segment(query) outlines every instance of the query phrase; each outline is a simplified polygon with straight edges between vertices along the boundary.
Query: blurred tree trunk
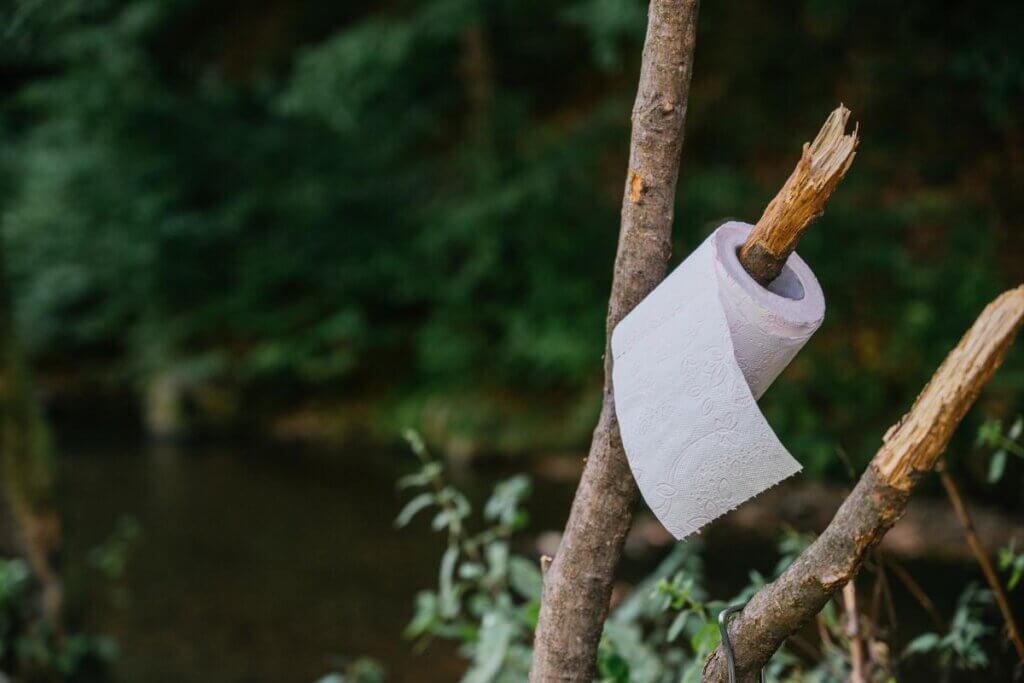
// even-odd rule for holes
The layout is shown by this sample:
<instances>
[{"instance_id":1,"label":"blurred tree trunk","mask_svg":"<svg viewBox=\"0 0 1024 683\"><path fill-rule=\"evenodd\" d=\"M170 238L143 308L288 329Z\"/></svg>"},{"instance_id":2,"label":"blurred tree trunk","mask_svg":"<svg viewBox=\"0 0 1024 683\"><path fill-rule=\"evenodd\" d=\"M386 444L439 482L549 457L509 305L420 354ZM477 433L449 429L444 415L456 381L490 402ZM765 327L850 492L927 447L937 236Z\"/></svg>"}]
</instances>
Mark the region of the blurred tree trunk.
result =
<instances>
[{"instance_id":1,"label":"blurred tree trunk","mask_svg":"<svg viewBox=\"0 0 1024 683\"><path fill-rule=\"evenodd\" d=\"M467 108L466 119L466 136L475 148L472 182L478 187L483 187L494 180L498 169L493 120L493 108L495 89L493 61L484 3L478 0L473 7L474 16L462 30L461 37L462 57L460 70L463 81Z\"/></svg>"},{"instance_id":2,"label":"blurred tree trunk","mask_svg":"<svg viewBox=\"0 0 1024 683\"><path fill-rule=\"evenodd\" d=\"M61 582L56 568L60 545L60 520L53 507L54 470L50 436L34 393L26 364L15 334L10 287L6 272L3 244L0 239L0 472L2 476L0 499L4 521L0 526L0 548L3 552L24 555L40 585L40 611L58 632L60 628Z\"/></svg>"}]
</instances>

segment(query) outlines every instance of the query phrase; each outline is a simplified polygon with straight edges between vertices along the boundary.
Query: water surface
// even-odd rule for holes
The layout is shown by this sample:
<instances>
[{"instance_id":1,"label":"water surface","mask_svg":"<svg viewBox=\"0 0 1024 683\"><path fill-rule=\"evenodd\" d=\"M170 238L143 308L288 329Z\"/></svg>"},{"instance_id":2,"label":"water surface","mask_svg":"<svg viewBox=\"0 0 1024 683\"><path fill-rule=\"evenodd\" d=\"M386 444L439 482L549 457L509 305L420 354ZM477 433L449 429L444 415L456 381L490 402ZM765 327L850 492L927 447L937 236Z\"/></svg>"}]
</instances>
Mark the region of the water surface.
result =
<instances>
[{"instance_id":1,"label":"water surface","mask_svg":"<svg viewBox=\"0 0 1024 683\"><path fill-rule=\"evenodd\" d=\"M118 679L135 683L312 681L335 668L342 656L369 655L385 663L393 680L448 681L458 678L461 667L448 648L434 646L418 657L401 637L417 590L434 585L442 540L422 527L396 533L391 524L402 501L393 484L404 457L384 452L320 452L283 445L268 448L156 446L139 442L62 448L62 496L66 521L68 586L73 609L88 628L115 636L122 650L117 666ZM116 591L95 589L95 572L88 567L88 552L107 537L119 518L127 514L138 521L143 531L133 550L125 578Z\"/></svg>"}]
</instances>

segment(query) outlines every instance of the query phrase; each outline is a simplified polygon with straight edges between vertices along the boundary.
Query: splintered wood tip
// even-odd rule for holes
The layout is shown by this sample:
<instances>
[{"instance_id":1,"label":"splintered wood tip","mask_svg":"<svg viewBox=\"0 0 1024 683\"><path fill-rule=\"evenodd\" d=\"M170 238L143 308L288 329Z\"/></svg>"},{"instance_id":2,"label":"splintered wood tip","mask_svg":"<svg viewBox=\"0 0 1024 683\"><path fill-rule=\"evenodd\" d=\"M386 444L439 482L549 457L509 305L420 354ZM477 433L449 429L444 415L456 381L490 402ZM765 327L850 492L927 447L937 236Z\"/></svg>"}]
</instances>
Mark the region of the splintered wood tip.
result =
<instances>
[{"instance_id":1,"label":"splintered wood tip","mask_svg":"<svg viewBox=\"0 0 1024 683\"><path fill-rule=\"evenodd\" d=\"M742 248L740 254L741 263L756 280L765 286L780 274L790 253L794 250L800 237L812 221L822 214L826 202L851 165L859 142L858 126L849 135L845 132L851 111L841 104L828 117L813 142L804 144L800 161L780 191L769 204Z\"/></svg>"},{"instance_id":2,"label":"splintered wood tip","mask_svg":"<svg viewBox=\"0 0 1024 683\"><path fill-rule=\"evenodd\" d=\"M849 134L844 133L851 111L841 104L828 117L818 134L808 148L805 143L804 157L809 157L809 170L810 180L813 185L820 188L829 188L822 200L822 204L850 167L854 158L859 140L859 127L855 125L853 132Z\"/></svg>"}]
</instances>

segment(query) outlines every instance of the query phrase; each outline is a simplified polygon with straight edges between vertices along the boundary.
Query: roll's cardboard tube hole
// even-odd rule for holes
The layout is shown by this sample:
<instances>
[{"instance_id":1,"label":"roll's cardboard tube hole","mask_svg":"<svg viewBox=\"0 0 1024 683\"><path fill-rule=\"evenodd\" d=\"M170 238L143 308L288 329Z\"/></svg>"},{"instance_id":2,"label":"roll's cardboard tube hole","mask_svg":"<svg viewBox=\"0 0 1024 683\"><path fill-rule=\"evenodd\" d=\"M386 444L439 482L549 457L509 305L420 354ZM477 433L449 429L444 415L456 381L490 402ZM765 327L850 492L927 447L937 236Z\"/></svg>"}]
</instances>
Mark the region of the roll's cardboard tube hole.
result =
<instances>
[{"instance_id":1,"label":"roll's cardboard tube hole","mask_svg":"<svg viewBox=\"0 0 1024 683\"><path fill-rule=\"evenodd\" d=\"M805 295L805 290L799 278L793 271L787 263L783 268L782 272L768 285L766 289L776 295L794 301L799 301L803 299ZM742 245L735 250L735 256L742 270L742 263L739 258Z\"/></svg>"}]
</instances>

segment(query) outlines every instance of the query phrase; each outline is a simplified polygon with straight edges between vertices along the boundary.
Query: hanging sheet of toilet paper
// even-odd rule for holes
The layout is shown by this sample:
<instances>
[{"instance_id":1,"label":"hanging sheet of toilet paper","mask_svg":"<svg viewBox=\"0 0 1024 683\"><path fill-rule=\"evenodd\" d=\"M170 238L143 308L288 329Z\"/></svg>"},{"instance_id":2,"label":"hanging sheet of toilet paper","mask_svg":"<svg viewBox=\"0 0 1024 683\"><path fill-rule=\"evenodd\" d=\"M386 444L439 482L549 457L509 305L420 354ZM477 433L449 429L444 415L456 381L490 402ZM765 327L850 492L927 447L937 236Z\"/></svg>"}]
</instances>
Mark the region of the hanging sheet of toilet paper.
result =
<instances>
[{"instance_id":1,"label":"hanging sheet of toilet paper","mask_svg":"<svg viewBox=\"0 0 1024 683\"><path fill-rule=\"evenodd\" d=\"M824 300L819 284L805 262L794 253L782 274L766 289L755 282L739 263L737 254L752 226L732 221L721 226L614 328L612 339L614 395L621 436L629 463L642 495L662 524L680 540L743 502L801 470L801 466L780 443L756 402L824 320Z\"/></svg>"}]
</instances>

